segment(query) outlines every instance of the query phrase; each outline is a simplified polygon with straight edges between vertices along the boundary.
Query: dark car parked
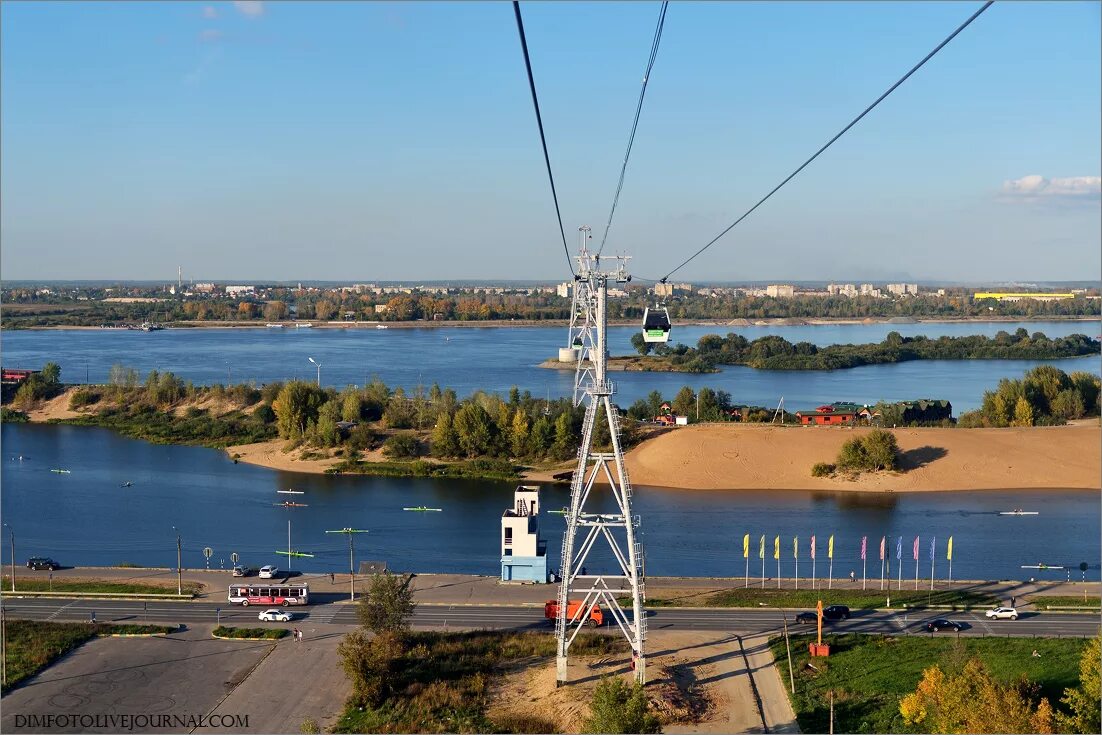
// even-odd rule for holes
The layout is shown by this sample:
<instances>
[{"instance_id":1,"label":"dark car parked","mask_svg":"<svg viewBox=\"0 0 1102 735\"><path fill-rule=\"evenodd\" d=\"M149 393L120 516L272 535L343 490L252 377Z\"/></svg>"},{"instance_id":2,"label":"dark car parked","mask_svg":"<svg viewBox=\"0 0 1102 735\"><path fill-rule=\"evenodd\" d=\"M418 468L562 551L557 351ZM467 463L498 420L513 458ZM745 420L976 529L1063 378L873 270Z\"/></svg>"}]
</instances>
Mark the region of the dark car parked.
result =
<instances>
[{"instance_id":1,"label":"dark car parked","mask_svg":"<svg viewBox=\"0 0 1102 735\"><path fill-rule=\"evenodd\" d=\"M926 623L925 627L928 632L937 632L943 630L951 630L955 632L958 632L963 629L962 624L945 619L936 619Z\"/></svg>"},{"instance_id":2,"label":"dark car parked","mask_svg":"<svg viewBox=\"0 0 1102 735\"><path fill-rule=\"evenodd\" d=\"M850 609L846 606L842 605L832 605L823 609L823 616L824 620L835 621L848 619L851 615Z\"/></svg>"},{"instance_id":3,"label":"dark car parked","mask_svg":"<svg viewBox=\"0 0 1102 735\"><path fill-rule=\"evenodd\" d=\"M60 565L52 559L47 557L33 557L28 560L27 565L28 568L34 570L44 570L53 571L59 569Z\"/></svg>"},{"instance_id":4,"label":"dark car parked","mask_svg":"<svg viewBox=\"0 0 1102 735\"><path fill-rule=\"evenodd\" d=\"M801 612L796 615L795 622L799 624L806 623L817 623L817 612Z\"/></svg>"}]
</instances>

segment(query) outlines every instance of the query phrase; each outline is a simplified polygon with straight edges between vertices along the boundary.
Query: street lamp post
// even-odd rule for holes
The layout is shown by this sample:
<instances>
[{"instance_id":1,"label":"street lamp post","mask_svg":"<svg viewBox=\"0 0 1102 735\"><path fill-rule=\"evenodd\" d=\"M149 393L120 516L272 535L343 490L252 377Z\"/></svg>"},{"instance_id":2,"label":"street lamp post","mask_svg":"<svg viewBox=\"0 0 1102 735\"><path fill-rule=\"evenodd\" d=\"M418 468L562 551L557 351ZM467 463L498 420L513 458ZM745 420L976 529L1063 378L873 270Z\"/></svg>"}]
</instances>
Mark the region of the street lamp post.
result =
<instances>
[{"instance_id":1,"label":"street lamp post","mask_svg":"<svg viewBox=\"0 0 1102 735\"><path fill-rule=\"evenodd\" d=\"M16 592L15 559L15 549L14 532L11 526L5 522L4 527L8 528L10 535L11 570L11 591Z\"/></svg>"},{"instance_id":2,"label":"street lamp post","mask_svg":"<svg viewBox=\"0 0 1102 735\"><path fill-rule=\"evenodd\" d=\"M320 376L321 364L315 361L313 357L308 357L309 362L315 365L317 369L317 386L320 387Z\"/></svg>"},{"instance_id":3,"label":"street lamp post","mask_svg":"<svg viewBox=\"0 0 1102 735\"><path fill-rule=\"evenodd\" d=\"M353 547L354 534L361 533L368 533L368 531L346 527L339 530L327 530L326 533L337 533L347 535L349 540L350 562L350 590L351 594L350 598L351 602L355 600L354 591L354 545Z\"/></svg>"},{"instance_id":4,"label":"street lamp post","mask_svg":"<svg viewBox=\"0 0 1102 735\"><path fill-rule=\"evenodd\" d=\"M182 595L182 552L181 537L178 529L174 525L172 530L176 531L177 561L178 591L178 595Z\"/></svg>"}]
</instances>

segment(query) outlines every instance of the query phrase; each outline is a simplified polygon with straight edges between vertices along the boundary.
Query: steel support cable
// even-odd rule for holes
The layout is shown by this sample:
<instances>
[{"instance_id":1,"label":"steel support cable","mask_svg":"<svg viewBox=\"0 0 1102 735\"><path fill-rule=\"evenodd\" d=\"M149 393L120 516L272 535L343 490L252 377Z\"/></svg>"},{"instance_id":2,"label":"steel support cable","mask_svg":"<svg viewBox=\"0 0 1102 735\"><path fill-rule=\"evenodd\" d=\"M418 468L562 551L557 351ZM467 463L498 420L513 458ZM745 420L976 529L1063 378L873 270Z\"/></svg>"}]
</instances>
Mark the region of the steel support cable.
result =
<instances>
[{"instance_id":1,"label":"steel support cable","mask_svg":"<svg viewBox=\"0 0 1102 735\"><path fill-rule=\"evenodd\" d=\"M669 0L664 0L661 5L660 12L654 35L650 52L629 136L626 150L617 186L606 226L597 254L600 255L603 251L624 182L627 167L640 117L648 82L654 65L659 47Z\"/></svg>"},{"instance_id":2,"label":"steel support cable","mask_svg":"<svg viewBox=\"0 0 1102 735\"><path fill-rule=\"evenodd\" d=\"M886 98L993 4L994 0L987 0L984 5L973 14L885 92L809 158L741 216L709 242L660 279L662 283L714 244L742 221L798 174Z\"/></svg>"},{"instance_id":3,"label":"steel support cable","mask_svg":"<svg viewBox=\"0 0 1102 735\"><path fill-rule=\"evenodd\" d=\"M553 177L537 94L527 46L521 13L518 0L514 0L513 4L517 26L521 44L536 117L547 171L552 193L565 255L572 275L576 275L572 266L571 256L566 240L555 184Z\"/></svg>"}]
</instances>

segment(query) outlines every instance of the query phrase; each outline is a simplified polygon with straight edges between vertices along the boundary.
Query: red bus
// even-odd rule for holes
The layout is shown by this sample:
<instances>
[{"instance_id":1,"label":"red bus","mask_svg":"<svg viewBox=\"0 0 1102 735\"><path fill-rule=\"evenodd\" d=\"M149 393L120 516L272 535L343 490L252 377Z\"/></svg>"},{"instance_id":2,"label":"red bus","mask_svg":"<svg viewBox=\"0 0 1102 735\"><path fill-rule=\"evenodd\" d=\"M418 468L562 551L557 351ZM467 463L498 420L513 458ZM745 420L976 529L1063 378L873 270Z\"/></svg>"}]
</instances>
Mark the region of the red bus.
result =
<instances>
[{"instance_id":1,"label":"red bus","mask_svg":"<svg viewBox=\"0 0 1102 735\"><path fill-rule=\"evenodd\" d=\"M308 603L308 583L281 583L269 584L255 583L253 584L230 584L228 592L228 602L232 604L250 605L263 605L267 606L278 605L286 606L293 605L304 605Z\"/></svg>"}]
</instances>

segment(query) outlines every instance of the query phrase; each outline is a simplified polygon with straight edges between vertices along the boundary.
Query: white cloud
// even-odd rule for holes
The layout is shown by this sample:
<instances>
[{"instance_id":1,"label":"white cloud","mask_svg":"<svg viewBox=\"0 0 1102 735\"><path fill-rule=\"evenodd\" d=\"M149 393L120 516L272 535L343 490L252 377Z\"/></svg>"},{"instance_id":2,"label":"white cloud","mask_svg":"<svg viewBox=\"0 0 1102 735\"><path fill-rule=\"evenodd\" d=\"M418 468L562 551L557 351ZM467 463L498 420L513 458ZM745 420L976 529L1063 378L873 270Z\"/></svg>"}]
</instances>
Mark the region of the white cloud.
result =
<instances>
[{"instance_id":1,"label":"white cloud","mask_svg":"<svg viewBox=\"0 0 1102 735\"><path fill-rule=\"evenodd\" d=\"M208 19L214 19L218 17L218 12L215 6L207 5L202 8L202 17Z\"/></svg>"},{"instance_id":2,"label":"white cloud","mask_svg":"<svg viewBox=\"0 0 1102 735\"><path fill-rule=\"evenodd\" d=\"M234 0L233 5L241 14L251 17L260 17L264 12L264 6L262 0Z\"/></svg>"},{"instance_id":3,"label":"white cloud","mask_svg":"<svg viewBox=\"0 0 1102 735\"><path fill-rule=\"evenodd\" d=\"M1056 198L1075 199L1094 198L1102 195L1102 177L1094 176L1084 176L1057 178L1050 179L1037 174L1033 174L1004 182L1001 190L1004 197L1029 200Z\"/></svg>"}]
</instances>

